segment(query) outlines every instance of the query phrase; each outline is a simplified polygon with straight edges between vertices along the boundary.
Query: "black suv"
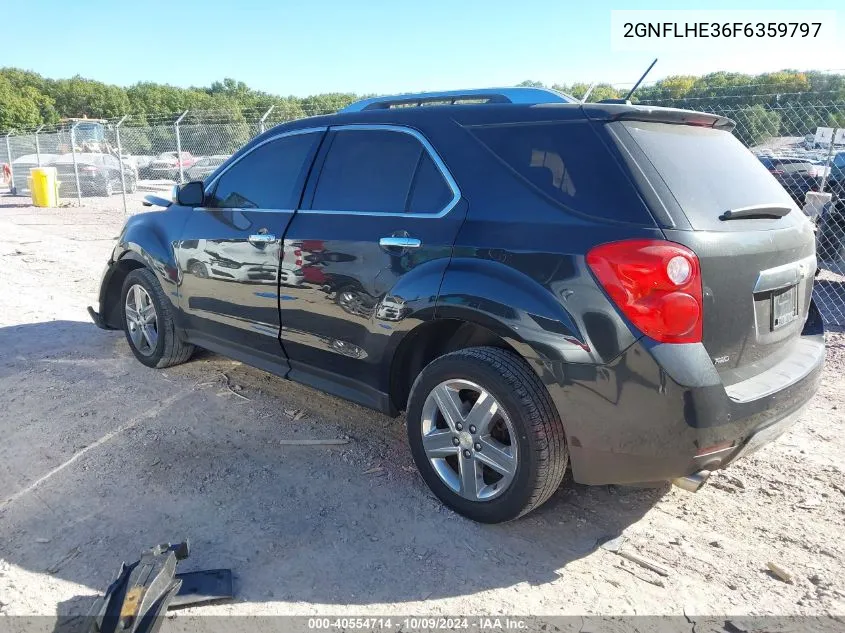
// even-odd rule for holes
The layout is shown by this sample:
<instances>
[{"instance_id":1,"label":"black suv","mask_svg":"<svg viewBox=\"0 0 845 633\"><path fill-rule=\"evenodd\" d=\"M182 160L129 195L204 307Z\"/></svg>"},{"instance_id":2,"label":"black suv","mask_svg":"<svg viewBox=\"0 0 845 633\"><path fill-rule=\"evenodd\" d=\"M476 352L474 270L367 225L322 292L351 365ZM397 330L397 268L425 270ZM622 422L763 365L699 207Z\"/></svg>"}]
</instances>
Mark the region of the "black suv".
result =
<instances>
[{"instance_id":1,"label":"black suv","mask_svg":"<svg viewBox=\"0 0 845 633\"><path fill-rule=\"evenodd\" d=\"M732 121L709 114L620 103L584 104L554 92L532 88L380 97L357 103L339 113L285 123L253 139L205 180L182 185L165 211L135 215L126 222L102 280L99 312L90 311L100 327L123 329L134 355L147 366L160 368L187 361L196 345L393 415L406 410L409 444L422 477L444 504L477 521L497 522L519 517L549 499L570 467L574 481L589 484L673 481L694 491L708 474L782 433L801 413L818 386L824 356L823 325L811 297L815 259L812 225L761 163L731 135Z\"/></svg>"}]
</instances>

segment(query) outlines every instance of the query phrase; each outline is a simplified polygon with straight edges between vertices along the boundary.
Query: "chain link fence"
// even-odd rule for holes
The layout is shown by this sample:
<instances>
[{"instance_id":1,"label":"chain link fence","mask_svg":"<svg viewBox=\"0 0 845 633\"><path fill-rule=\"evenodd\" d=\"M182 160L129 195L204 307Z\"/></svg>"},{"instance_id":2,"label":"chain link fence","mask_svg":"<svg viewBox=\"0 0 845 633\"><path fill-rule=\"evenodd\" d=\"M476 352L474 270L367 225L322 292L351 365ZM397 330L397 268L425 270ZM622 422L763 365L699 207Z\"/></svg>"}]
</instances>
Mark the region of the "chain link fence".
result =
<instances>
[{"instance_id":1,"label":"chain link fence","mask_svg":"<svg viewBox=\"0 0 845 633\"><path fill-rule=\"evenodd\" d=\"M5 148L0 141L0 162L7 162L13 175L9 186L20 195L29 195L30 168L41 166L56 167L60 197L83 205L88 198L122 195L124 212L137 208L135 193L168 192L175 183L204 178L252 137L279 123L303 117L328 113L345 106L349 98L339 94L336 102L316 104L287 102L263 110L223 111L186 111L163 116L130 115L114 120L71 119L58 125L5 136ZM818 268L814 295L827 324L845 328L845 104L822 93L803 93L799 95L741 95L643 101L644 104L700 110L724 116L736 121L735 135L754 153L816 225Z\"/></svg>"},{"instance_id":2,"label":"chain link fence","mask_svg":"<svg viewBox=\"0 0 845 633\"><path fill-rule=\"evenodd\" d=\"M82 205L91 199L122 195L124 212L130 212L127 196L139 192L168 192L174 184L204 178L240 147L256 135L277 124L306 116L325 113L326 109L309 111L299 106L281 105L258 111L188 111L160 116L129 115L111 120L71 119L54 126L45 126L23 133L14 132L4 136L0 148L0 163L5 163L11 192L26 196L31 195L31 169L38 167L55 167L59 187L59 196L63 203Z\"/></svg>"}]
</instances>

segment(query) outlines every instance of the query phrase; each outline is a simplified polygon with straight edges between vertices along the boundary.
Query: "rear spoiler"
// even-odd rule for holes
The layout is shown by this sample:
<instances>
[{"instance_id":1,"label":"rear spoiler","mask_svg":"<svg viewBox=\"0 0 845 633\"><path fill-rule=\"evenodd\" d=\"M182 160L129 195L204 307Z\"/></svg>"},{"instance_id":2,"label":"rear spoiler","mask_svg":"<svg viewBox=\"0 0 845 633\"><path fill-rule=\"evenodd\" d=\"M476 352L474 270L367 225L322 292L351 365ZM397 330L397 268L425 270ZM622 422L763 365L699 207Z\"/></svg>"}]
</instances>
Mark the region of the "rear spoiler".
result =
<instances>
[{"instance_id":1,"label":"rear spoiler","mask_svg":"<svg viewBox=\"0 0 845 633\"><path fill-rule=\"evenodd\" d=\"M592 120L606 121L629 120L700 126L713 128L732 132L735 126L735 122L728 118L708 113L681 109L652 106L644 106L621 103L594 103L592 104L584 104L582 108L586 117Z\"/></svg>"}]
</instances>

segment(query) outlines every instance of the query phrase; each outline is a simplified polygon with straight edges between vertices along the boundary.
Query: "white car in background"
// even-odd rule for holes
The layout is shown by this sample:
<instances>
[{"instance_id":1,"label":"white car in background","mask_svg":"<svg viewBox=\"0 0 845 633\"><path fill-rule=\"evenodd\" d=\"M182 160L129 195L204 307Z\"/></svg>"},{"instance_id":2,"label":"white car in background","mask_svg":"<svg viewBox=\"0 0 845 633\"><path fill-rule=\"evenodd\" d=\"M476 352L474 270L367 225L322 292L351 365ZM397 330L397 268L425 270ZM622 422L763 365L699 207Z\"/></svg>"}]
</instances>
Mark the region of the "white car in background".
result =
<instances>
[{"instance_id":1,"label":"white car in background","mask_svg":"<svg viewBox=\"0 0 845 633\"><path fill-rule=\"evenodd\" d=\"M180 173L180 164L183 173L195 164L196 160L190 153L185 151L181 152L172 151L161 154L147 166L146 170L153 179L159 178L163 179L178 180Z\"/></svg>"},{"instance_id":2,"label":"white car in background","mask_svg":"<svg viewBox=\"0 0 845 633\"><path fill-rule=\"evenodd\" d=\"M299 250L290 245L285 247L280 270L277 264L279 260L279 242L257 246L245 241L237 240L184 240L178 250L180 258L179 266L181 270L200 279L213 279L234 281L244 283L276 284L278 270L280 284L290 286L299 286L304 280L301 267L301 254L298 259L295 253Z\"/></svg>"},{"instance_id":3,"label":"white car in background","mask_svg":"<svg viewBox=\"0 0 845 633\"><path fill-rule=\"evenodd\" d=\"M203 180L211 174L230 157L227 155L213 155L204 157L198 158L192 167L185 171L185 176L188 181L199 180Z\"/></svg>"}]
</instances>

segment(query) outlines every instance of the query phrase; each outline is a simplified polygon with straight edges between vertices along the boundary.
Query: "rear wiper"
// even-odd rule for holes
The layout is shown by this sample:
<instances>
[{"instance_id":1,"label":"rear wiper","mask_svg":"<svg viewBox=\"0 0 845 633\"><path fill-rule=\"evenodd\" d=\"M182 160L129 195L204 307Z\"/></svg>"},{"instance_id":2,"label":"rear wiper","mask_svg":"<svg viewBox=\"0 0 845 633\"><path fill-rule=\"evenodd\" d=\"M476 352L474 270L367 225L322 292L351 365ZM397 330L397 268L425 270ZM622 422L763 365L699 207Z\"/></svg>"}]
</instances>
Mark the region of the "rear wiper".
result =
<instances>
[{"instance_id":1,"label":"rear wiper","mask_svg":"<svg viewBox=\"0 0 845 633\"><path fill-rule=\"evenodd\" d=\"M791 210L790 206L778 204L762 204L758 205L752 205L728 210L718 217L723 221L737 219L768 218L781 218L788 214Z\"/></svg>"}]
</instances>

